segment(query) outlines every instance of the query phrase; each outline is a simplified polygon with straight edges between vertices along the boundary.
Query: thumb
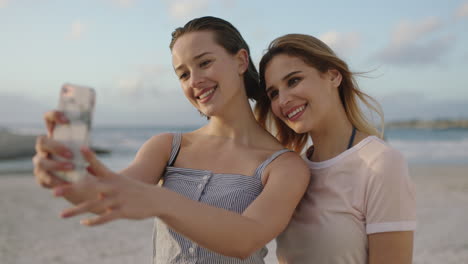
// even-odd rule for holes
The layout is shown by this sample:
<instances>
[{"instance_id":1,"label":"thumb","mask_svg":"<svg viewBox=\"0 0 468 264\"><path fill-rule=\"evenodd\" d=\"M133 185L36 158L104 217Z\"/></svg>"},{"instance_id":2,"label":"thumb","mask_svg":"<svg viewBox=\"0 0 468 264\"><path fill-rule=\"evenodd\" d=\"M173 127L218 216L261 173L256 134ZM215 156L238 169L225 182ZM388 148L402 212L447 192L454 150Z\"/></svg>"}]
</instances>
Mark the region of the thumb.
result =
<instances>
[{"instance_id":1,"label":"thumb","mask_svg":"<svg viewBox=\"0 0 468 264\"><path fill-rule=\"evenodd\" d=\"M95 154L89 147L85 146L81 148L81 152L84 158L89 164L88 171L93 175L97 177L108 177L112 175L112 172L103 164L98 160Z\"/></svg>"}]
</instances>

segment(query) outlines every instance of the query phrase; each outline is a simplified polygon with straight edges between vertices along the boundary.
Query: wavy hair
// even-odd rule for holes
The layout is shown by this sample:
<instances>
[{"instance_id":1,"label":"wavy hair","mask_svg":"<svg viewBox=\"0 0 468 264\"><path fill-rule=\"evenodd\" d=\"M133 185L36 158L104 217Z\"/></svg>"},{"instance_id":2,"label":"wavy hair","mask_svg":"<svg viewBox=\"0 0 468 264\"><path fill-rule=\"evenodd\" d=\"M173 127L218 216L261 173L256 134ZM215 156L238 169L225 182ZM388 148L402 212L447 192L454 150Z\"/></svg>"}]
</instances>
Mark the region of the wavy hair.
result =
<instances>
[{"instance_id":1,"label":"wavy hair","mask_svg":"<svg viewBox=\"0 0 468 264\"><path fill-rule=\"evenodd\" d=\"M330 69L338 70L342 76L342 81L339 87L339 97L348 119L355 128L360 131L365 133L383 138L384 122L383 112L380 105L376 100L360 90L354 76L361 73L354 73L349 70L348 66L344 61L337 57L333 50L320 40L310 35L298 34L287 34L272 41L261 60L259 67L260 71L260 87L262 95L255 105L255 112L257 119L262 126L274 134L281 144L300 153L306 144L308 139L308 133L299 134L290 128L285 124L271 112L271 102L266 94L265 71L268 64L276 55L283 54L299 58L305 63L323 73L327 72ZM372 112L377 114L380 119L380 131L365 114L360 105L363 104Z\"/></svg>"}]
</instances>

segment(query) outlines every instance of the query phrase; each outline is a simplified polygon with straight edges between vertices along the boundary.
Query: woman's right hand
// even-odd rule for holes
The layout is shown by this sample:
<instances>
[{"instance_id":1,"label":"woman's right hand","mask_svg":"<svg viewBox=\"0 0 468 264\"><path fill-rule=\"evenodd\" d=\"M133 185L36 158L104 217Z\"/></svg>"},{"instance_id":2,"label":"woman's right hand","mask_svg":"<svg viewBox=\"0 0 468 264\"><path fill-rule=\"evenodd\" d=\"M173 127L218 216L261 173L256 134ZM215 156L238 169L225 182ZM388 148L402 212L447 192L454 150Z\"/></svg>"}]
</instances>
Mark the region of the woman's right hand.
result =
<instances>
[{"instance_id":1,"label":"woman's right hand","mask_svg":"<svg viewBox=\"0 0 468 264\"><path fill-rule=\"evenodd\" d=\"M34 170L34 174L37 182L45 188L52 188L63 184L67 184L67 182L53 175L53 171L62 171L71 170L75 167L72 162L64 161L57 161L52 159L52 155L55 155L63 157L69 160L73 158L73 153L64 145L59 142L52 139L53 130L56 124L64 124L69 122L63 113L59 111L50 111L45 113L44 118L47 129L47 135L37 136L35 148L36 150L36 154L33 158Z\"/></svg>"}]
</instances>

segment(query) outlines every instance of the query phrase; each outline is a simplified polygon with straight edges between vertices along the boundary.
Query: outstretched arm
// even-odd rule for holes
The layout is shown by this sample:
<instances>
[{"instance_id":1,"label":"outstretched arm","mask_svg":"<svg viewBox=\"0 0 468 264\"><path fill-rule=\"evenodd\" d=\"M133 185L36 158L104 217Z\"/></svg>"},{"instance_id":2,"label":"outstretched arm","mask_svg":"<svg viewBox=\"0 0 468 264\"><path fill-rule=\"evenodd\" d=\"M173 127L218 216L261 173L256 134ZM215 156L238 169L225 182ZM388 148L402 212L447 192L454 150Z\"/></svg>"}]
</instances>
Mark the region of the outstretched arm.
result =
<instances>
[{"instance_id":1,"label":"outstretched arm","mask_svg":"<svg viewBox=\"0 0 468 264\"><path fill-rule=\"evenodd\" d=\"M242 215L191 200L175 192L156 186L147 185L126 179L111 172L96 160L92 152L88 150L83 153L89 161L96 176L96 182L86 187L100 193L100 198L86 202L65 212L63 216L68 217L82 213L99 209L106 212L95 218L86 220L82 223L89 225L96 225L120 218L139 219L154 216L158 217L176 231L204 247L224 255L241 258L245 258L266 244L275 237L285 228L307 187L310 176L306 165L298 155L293 153L286 153L280 156L268 166L265 175L268 179L261 194L245 211ZM60 196L69 191L67 188L57 188L55 193Z\"/></svg>"}]
</instances>

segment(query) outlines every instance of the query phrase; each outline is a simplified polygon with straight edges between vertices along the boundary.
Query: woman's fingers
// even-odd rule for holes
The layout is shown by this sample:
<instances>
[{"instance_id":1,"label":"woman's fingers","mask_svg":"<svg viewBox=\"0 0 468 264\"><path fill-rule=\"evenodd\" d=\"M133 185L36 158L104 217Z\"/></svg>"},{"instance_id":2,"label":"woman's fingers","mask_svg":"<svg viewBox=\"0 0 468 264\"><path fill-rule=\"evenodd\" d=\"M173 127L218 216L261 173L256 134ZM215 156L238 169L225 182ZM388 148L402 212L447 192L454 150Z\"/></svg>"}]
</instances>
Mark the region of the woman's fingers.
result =
<instances>
[{"instance_id":1,"label":"woman's fingers","mask_svg":"<svg viewBox=\"0 0 468 264\"><path fill-rule=\"evenodd\" d=\"M66 171L73 170L75 165L71 162L67 161L59 161L53 160L42 154L37 154L33 159L33 163L36 169L40 171Z\"/></svg>"},{"instance_id":2,"label":"woman's fingers","mask_svg":"<svg viewBox=\"0 0 468 264\"><path fill-rule=\"evenodd\" d=\"M49 138L46 136L38 136L36 140L35 148L37 153L50 154L56 155L69 159L73 158L73 153L63 144L59 142Z\"/></svg>"},{"instance_id":3,"label":"woman's fingers","mask_svg":"<svg viewBox=\"0 0 468 264\"><path fill-rule=\"evenodd\" d=\"M113 200L110 198L104 198L105 196L103 195L97 199L84 202L72 208L66 210L62 212L61 216L64 218L72 217L81 214L91 212L99 213L104 212L110 208L114 207L113 206Z\"/></svg>"},{"instance_id":4,"label":"woman's fingers","mask_svg":"<svg viewBox=\"0 0 468 264\"><path fill-rule=\"evenodd\" d=\"M57 177L46 171L36 171L36 168L34 173L36 177L35 177L38 184L45 188L53 188L62 185L67 184L69 183Z\"/></svg>"},{"instance_id":5,"label":"woman's fingers","mask_svg":"<svg viewBox=\"0 0 468 264\"><path fill-rule=\"evenodd\" d=\"M106 183L92 176L88 175L83 179L75 183L66 185L57 186L53 191L54 195L58 197L70 195L75 194L81 194L86 196L84 197L92 197L91 199L99 198L101 196L109 197L114 195L115 191L112 185Z\"/></svg>"},{"instance_id":6,"label":"woman's fingers","mask_svg":"<svg viewBox=\"0 0 468 264\"><path fill-rule=\"evenodd\" d=\"M64 113L59 111L53 110L54 111L49 111L44 114L44 121L45 121L48 133L48 136L51 137L52 135L53 130L56 124L64 124L69 122L67 118L65 117Z\"/></svg>"},{"instance_id":7,"label":"woman's fingers","mask_svg":"<svg viewBox=\"0 0 468 264\"><path fill-rule=\"evenodd\" d=\"M82 154L85 159L89 164L89 166L88 171L94 175L94 176L101 177L109 177L113 175L113 173L103 164L98 160L94 152L88 147L82 147L81 150Z\"/></svg>"},{"instance_id":8,"label":"woman's fingers","mask_svg":"<svg viewBox=\"0 0 468 264\"><path fill-rule=\"evenodd\" d=\"M33 159L34 169L34 174L37 182L42 186L46 188L50 188L67 183L67 182L53 175L52 171L58 171L56 170L63 171L71 170L75 167L71 162L62 162L51 160L47 158L46 154L42 153L38 153Z\"/></svg>"},{"instance_id":9,"label":"woman's fingers","mask_svg":"<svg viewBox=\"0 0 468 264\"><path fill-rule=\"evenodd\" d=\"M90 226L94 226L103 224L120 218L120 214L118 210L108 209L105 213L97 217L93 218L85 219L80 222L83 225Z\"/></svg>"}]
</instances>

